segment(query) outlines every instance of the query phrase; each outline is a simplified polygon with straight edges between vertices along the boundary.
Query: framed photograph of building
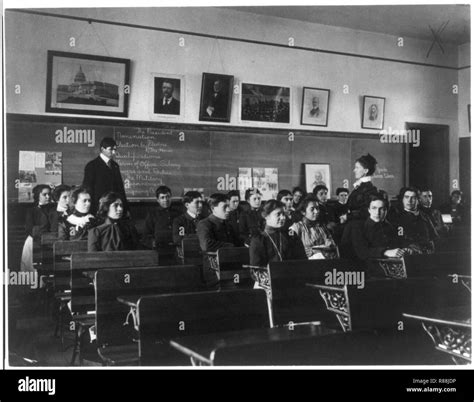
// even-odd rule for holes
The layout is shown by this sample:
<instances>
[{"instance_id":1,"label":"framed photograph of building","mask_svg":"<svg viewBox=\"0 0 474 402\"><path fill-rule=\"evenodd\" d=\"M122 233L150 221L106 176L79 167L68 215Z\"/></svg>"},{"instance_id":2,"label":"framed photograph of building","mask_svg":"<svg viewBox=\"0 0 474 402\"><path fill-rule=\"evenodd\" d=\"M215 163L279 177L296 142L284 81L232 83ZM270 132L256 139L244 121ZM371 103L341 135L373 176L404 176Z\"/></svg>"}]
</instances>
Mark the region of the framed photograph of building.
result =
<instances>
[{"instance_id":1,"label":"framed photograph of building","mask_svg":"<svg viewBox=\"0 0 474 402\"><path fill-rule=\"evenodd\" d=\"M303 125L328 126L328 115L329 97L330 91L326 89L312 88L303 87L303 94L301 114L301 124Z\"/></svg>"},{"instance_id":2,"label":"framed photograph of building","mask_svg":"<svg viewBox=\"0 0 474 402\"><path fill-rule=\"evenodd\" d=\"M128 117L128 97L130 92L129 79L130 60L117 58L55 51L48 51L46 101L46 112L74 114L102 115Z\"/></svg>"},{"instance_id":3,"label":"framed photograph of building","mask_svg":"<svg viewBox=\"0 0 474 402\"><path fill-rule=\"evenodd\" d=\"M151 104L152 109L151 113L152 117L169 118L176 118L184 116L184 96L185 92L184 83L184 77L182 76L156 73L151 73L152 99Z\"/></svg>"},{"instance_id":4,"label":"framed photograph of building","mask_svg":"<svg viewBox=\"0 0 474 402\"><path fill-rule=\"evenodd\" d=\"M384 116L385 98L379 97L368 96L364 96L363 105L362 124L362 128L371 129L383 129L384 121Z\"/></svg>"},{"instance_id":5,"label":"framed photograph of building","mask_svg":"<svg viewBox=\"0 0 474 402\"><path fill-rule=\"evenodd\" d=\"M323 164L305 163L305 174L306 192L311 194L315 187L319 185L325 185L328 189L328 198L332 197L331 196L331 183L330 168L330 164Z\"/></svg>"},{"instance_id":6,"label":"framed photograph of building","mask_svg":"<svg viewBox=\"0 0 474 402\"><path fill-rule=\"evenodd\" d=\"M203 121L230 122L231 106L232 100L233 76L219 74L203 73L202 82L201 96L199 120Z\"/></svg>"},{"instance_id":7,"label":"framed photograph of building","mask_svg":"<svg viewBox=\"0 0 474 402\"><path fill-rule=\"evenodd\" d=\"M241 121L247 121L270 122L281 123L290 123L290 88L274 86L243 83L242 84Z\"/></svg>"}]
</instances>

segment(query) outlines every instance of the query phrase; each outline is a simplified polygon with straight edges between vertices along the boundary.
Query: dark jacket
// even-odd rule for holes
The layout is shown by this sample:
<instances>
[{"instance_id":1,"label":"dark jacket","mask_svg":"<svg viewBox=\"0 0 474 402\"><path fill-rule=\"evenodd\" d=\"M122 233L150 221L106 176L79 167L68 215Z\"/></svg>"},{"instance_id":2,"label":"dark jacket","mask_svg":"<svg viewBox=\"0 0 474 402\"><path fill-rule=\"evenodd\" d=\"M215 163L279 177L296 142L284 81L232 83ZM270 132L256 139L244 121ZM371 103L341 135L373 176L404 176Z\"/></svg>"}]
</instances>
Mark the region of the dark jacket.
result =
<instances>
[{"instance_id":1,"label":"dark jacket","mask_svg":"<svg viewBox=\"0 0 474 402\"><path fill-rule=\"evenodd\" d=\"M43 206L34 205L36 206L27 210L25 218L25 231L27 236L29 235L34 238L38 238L43 233L52 231L51 228L51 221L56 213L55 208L55 204L47 204Z\"/></svg>"},{"instance_id":2,"label":"dark jacket","mask_svg":"<svg viewBox=\"0 0 474 402\"><path fill-rule=\"evenodd\" d=\"M179 216L174 219L172 225L172 229L173 241L176 246L181 246L181 240L185 237L196 233L197 224L201 218L199 215L195 219L186 212Z\"/></svg>"},{"instance_id":3,"label":"dark jacket","mask_svg":"<svg viewBox=\"0 0 474 402\"><path fill-rule=\"evenodd\" d=\"M50 217L50 226L51 232L56 233L58 233L59 224L64 222L67 218L70 215L71 211L67 211L61 212L56 210L57 204L56 205L55 203L54 208L51 212Z\"/></svg>"},{"instance_id":4,"label":"dark jacket","mask_svg":"<svg viewBox=\"0 0 474 402\"><path fill-rule=\"evenodd\" d=\"M168 247L173 244L172 227L173 220L179 215L176 211L170 208L164 209L159 205L149 210L145 220L145 237L153 237L155 244L155 248L164 247Z\"/></svg>"},{"instance_id":5,"label":"dark jacket","mask_svg":"<svg viewBox=\"0 0 474 402\"><path fill-rule=\"evenodd\" d=\"M202 251L207 252L214 252L223 247L232 247L238 244L238 239L235 238L231 227L227 222L216 217L215 215L211 214L210 216L198 222L197 227L197 233Z\"/></svg>"},{"instance_id":6,"label":"dark jacket","mask_svg":"<svg viewBox=\"0 0 474 402\"><path fill-rule=\"evenodd\" d=\"M387 221L379 222L375 222L369 218L364 222L360 221L354 222L351 233L351 241L353 250L355 254L359 259L364 260L371 258L383 258L386 250L397 248L401 246L402 242L398 235L395 227Z\"/></svg>"},{"instance_id":7,"label":"dark jacket","mask_svg":"<svg viewBox=\"0 0 474 402\"><path fill-rule=\"evenodd\" d=\"M348 218L350 220L356 219L360 220L364 220L369 217L368 208L370 203L370 199L371 195L377 194L377 188L370 182L363 182L349 194L347 205L349 211Z\"/></svg>"},{"instance_id":8,"label":"dark jacket","mask_svg":"<svg viewBox=\"0 0 474 402\"><path fill-rule=\"evenodd\" d=\"M261 209L255 210L251 210L243 211L240 216L239 222L239 226L240 238L241 242L245 244L249 244L251 237L258 234L264 228L265 224L265 220L261 214Z\"/></svg>"},{"instance_id":9,"label":"dark jacket","mask_svg":"<svg viewBox=\"0 0 474 402\"><path fill-rule=\"evenodd\" d=\"M432 207L430 208L426 208L422 206L421 205L420 209L429 219L431 222L437 233L441 236L447 235L448 231L448 226L443 223L441 213L440 211Z\"/></svg>"},{"instance_id":10,"label":"dark jacket","mask_svg":"<svg viewBox=\"0 0 474 402\"><path fill-rule=\"evenodd\" d=\"M235 238L239 240L239 244L237 245L243 245L243 243L240 238L240 236L239 225L241 212L238 207L238 209L234 210L229 213L229 217L227 221L227 222L230 226L232 229L234 237Z\"/></svg>"},{"instance_id":11,"label":"dark jacket","mask_svg":"<svg viewBox=\"0 0 474 402\"><path fill-rule=\"evenodd\" d=\"M91 213L97 212L99 200L105 193L113 191L119 194L124 205L124 208L127 209L127 201L123 182L119 166L115 161L111 159L111 168L109 168L102 158L99 156L86 165L84 174L83 185L89 189L91 197Z\"/></svg>"},{"instance_id":12,"label":"dark jacket","mask_svg":"<svg viewBox=\"0 0 474 402\"><path fill-rule=\"evenodd\" d=\"M154 111L154 113L179 115L180 113L180 101L173 97L171 99L170 103L163 104L163 97L162 97L155 100Z\"/></svg>"},{"instance_id":13,"label":"dark jacket","mask_svg":"<svg viewBox=\"0 0 474 402\"><path fill-rule=\"evenodd\" d=\"M131 221L127 219L122 219L112 222L108 217L104 223L89 230L88 237L88 251L108 251L131 250L140 249L137 230Z\"/></svg>"},{"instance_id":14,"label":"dark jacket","mask_svg":"<svg viewBox=\"0 0 474 402\"><path fill-rule=\"evenodd\" d=\"M265 231L261 231L252 237L250 244L249 254L250 258L250 265L257 266L265 266L270 262L275 261L288 260L307 259L306 253L302 243L298 236L289 236L285 231L268 228Z\"/></svg>"},{"instance_id":15,"label":"dark jacket","mask_svg":"<svg viewBox=\"0 0 474 402\"><path fill-rule=\"evenodd\" d=\"M76 212L72 212L66 219L59 223L58 228L58 240L87 240L89 230L94 227L97 226L98 222L96 218L90 214L83 214ZM76 223L85 216L90 216L90 218L85 225L78 224Z\"/></svg>"}]
</instances>

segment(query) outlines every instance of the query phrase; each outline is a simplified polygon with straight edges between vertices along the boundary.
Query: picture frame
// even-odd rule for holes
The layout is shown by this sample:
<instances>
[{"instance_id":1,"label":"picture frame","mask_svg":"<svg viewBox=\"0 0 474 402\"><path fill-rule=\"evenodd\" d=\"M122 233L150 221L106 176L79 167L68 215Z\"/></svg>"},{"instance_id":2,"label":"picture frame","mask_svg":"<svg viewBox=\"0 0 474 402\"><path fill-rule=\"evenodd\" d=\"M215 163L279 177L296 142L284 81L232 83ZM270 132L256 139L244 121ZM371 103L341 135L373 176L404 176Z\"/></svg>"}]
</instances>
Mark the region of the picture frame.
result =
<instances>
[{"instance_id":1,"label":"picture frame","mask_svg":"<svg viewBox=\"0 0 474 402\"><path fill-rule=\"evenodd\" d=\"M326 163L305 163L305 179L306 191L308 194L311 193L316 186L321 184L326 186L328 189L328 197L331 197L331 177L330 164Z\"/></svg>"},{"instance_id":2,"label":"picture frame","mask_svg":"<svg viewBox=\"0 0 474 402\"><path fill-rule=\"evenodd\" d=\"M364 96L363 101L362 119L362 123L361 127L367 129L374 129L379 130L383 129L384 123L384 118L385 98L381 97L369 96Z\"/></svg>"},{"instance_id":3,"label":"picture frame","mask_svg":"<svg viewBox=\"0 0 474 402\"><path fill-rule=\"evenodd\" d=\"M151 95L150 106L150 114L151 118L179 119L184 117L184 113L185 109L184 105L185 87L185 76L161 73L151 73L150 80Z\"/></svg>"},{"instance_id":4,"label":"picture frame","mask_svg":"<svg viewBox=\"0 0 474 402\"><path fill-rule=\"evenodd\" d=\"M241 121L247 121L262 122L283 123L287 124L290 123L290 88L276 86L242 83L241 94Z\"/></svg>"},{"instance_id":5,"label":"picture frame","mask_svg":"<svg viewBox=\"0 0 474 402\"><path fill-rule=\"evenodd\" d=\"M326 89L317 88L303 87L303 91L301 113L301 125L305 125L322 126L327 127L328 123L328 113L330 90Z\"/></svg>"},{"instance_id":6,"label":"picture frame","mask_svg":"<svg viewBox=\"0 0 474 402\"><path fill-rule=\"evenodd\" d=\"M467 105L468 111L468 128L470 134L471 131L471 105L469 104Z\"/></svg>"},{"instance_id":7,"label":"picture frame","mask_svg":"<svg viewBox=\"0 0 474 402\"><path fill-rule=\"evenodd\" d=\"M232 75L228 75L208 73L203 73L202 80L199 121L230 122L231 107L233 91L233 82L234 78Z\"/></svg>"},{"instance_id":8,"label":"picture frame","mask_svg":"<svg viewBox=\"0 0 474 402\"><path fill-rule=\"evenodd\" d=\"M48 51L47 64L46 112L58 113L115 116L128 117L130 60L128 59L55 51Z\"/></svg>"}]
</instances>

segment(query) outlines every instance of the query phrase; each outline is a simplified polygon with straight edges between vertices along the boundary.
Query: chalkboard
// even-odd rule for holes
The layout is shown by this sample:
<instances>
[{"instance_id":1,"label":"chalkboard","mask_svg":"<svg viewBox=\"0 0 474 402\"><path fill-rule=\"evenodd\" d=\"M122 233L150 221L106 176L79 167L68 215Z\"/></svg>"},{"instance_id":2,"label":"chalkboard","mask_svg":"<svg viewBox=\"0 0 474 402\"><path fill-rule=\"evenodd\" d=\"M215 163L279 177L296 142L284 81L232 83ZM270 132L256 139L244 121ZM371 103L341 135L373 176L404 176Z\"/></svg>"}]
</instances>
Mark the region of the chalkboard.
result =
<instances>
[{"instance_id":1,"label":"chalkboard","mask_svg":"<svg viewBox=\"0 0 474 402\"><path fill-rule=\"evenodd\" d=\"M227 191L235 188L239 167L267 167L278 168L279 189L290 189L296 185L304 186L304 163L330 163L332 190L347 185L351 188L354 181L353 168L355 159L368 151L379 161L378 170L374 177L374 184L394 196L404 184L405 174L404 149L402 144L382 144L377 135L296 130L290 136L288 130L224 126L193 125L105 119L75 118L48 116L16 115L8 114L7 119L7 195L9 202L16 202L18 194L14 181L18 178L18 161L19 151L61 151L63 156L63 182L70 185L82 184L85 163L98 156L100 140L106 136L115 138L118 144L117 158L126 186L127 197L132 201L145 201L154 198L154 191L161 184L169 185L174 196L182 196L184 188L202 188L206 196L217 191Z\"/></svg>"}]
</instances>

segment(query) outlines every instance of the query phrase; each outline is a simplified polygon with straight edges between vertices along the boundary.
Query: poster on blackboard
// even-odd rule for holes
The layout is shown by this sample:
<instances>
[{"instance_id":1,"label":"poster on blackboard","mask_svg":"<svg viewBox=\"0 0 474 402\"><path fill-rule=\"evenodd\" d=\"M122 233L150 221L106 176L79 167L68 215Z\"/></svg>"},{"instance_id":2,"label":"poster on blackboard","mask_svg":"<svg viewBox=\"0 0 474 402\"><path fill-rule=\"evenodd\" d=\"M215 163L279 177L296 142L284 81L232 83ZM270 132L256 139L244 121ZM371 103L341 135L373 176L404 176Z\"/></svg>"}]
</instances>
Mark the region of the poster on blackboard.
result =
<instances>
[{"instance_id":1,"label":"poster on blackboard","mask_svg":"<svg viewBox=\"0 0 474 402\"><path fill-rule=\"evenodd\" d=\"M244 199L246 190L251 187L258 189L262 195L262 200L276 199L278 191L278 168L239 168L239 175L238 186L240 191L241 199Z\"/></svg>"},{"instance_id":2,"label":"poster on blackboard","mask_svg":"<svg viewBox=\"0 0 474 402\"><path fill-rule=\"evenodd\" d=\"M33 202L33 196L32 189L38 184L46 184L53 188L62 182L62 152L47 152L25 151L19 151L19 178L17 182L18 194L18 202Z\"/></svg>"}]
</instances>

